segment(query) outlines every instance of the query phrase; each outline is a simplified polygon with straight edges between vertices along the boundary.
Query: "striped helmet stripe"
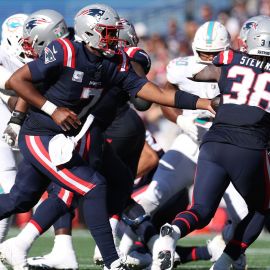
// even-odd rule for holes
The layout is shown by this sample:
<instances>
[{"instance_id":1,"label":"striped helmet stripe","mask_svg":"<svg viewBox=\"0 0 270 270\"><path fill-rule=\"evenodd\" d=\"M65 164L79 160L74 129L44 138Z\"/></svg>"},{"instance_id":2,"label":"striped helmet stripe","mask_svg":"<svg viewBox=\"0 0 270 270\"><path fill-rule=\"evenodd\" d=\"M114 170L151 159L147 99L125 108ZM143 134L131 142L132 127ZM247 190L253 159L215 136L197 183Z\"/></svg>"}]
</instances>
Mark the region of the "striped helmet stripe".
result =
<instances>
[{"instance_id":1,"label":"striped helmet stripe","mask_svg":"<svg viewBox=\"0 0 270 270\"><path fill-rule=\"evenodd\" d=\"M210 21L208 25L207 34L206 40L207 44L211 44L213 39L212 37L213 35L213 31L215 22L214 21Z\"/></svg>"}]
</instances>

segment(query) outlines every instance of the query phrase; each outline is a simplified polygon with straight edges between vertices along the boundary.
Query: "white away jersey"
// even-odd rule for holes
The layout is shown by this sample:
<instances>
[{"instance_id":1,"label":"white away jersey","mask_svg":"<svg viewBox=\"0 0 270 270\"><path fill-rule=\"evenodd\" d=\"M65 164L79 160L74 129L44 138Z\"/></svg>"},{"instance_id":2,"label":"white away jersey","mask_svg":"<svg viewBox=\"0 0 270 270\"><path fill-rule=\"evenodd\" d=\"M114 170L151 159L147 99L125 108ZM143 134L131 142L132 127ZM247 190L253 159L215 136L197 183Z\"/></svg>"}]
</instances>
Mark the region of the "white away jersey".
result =
<instances>
[{"instance_id":1,"label":"white away jersey","mask_svg":"<svg viewBox=\"0 0 270 270\"><path fill-rule=\"evenodd\" d=\"M14 55L10 53L4 48L0 45L0 65L1 65L9 71L13 73L18 69L24 65L22 62L17 59Z\"/></svg>"},{"instance_id":2,"label":"white away jersey","mask_svg":"<svg viewBox=\"0 0 270 270\"><path fill-rule=\"evenodd\" d=\"M203 69L206 65L197 63L194 56L189 56L187 57L181 57L174 59L170 61L167 67L167 81L173 84L177 85L179 89L199 96L203 98L212 98L216 96L220 93L217 83L197 82L193 81L187 78L192 77L194 73L198 72ZM197 111L193 111L193 113L199 113L198 109Z\"/></svg>"}]
</instances>

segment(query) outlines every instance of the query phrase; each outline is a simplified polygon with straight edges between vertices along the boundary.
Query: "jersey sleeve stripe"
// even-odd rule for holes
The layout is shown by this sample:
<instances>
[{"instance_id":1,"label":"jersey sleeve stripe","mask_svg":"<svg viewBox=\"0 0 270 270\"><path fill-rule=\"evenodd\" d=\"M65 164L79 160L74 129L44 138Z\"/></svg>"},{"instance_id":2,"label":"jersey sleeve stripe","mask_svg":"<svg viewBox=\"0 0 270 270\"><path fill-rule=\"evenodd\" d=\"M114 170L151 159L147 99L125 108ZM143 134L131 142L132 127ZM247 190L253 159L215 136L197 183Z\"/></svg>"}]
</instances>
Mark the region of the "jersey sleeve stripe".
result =
<instances>
[{"instance_id":1,"label":"jersey sleeve stripe","mask_svg":"<svg viewBox=\"0 0 270 270\"><path fill-rule=\"evenodd\" d=\"M71 205L74 194L71 192L63 188L61 188L59 194L58 192L58 196L69 208Z\"/></svg>"},{"instance_id":2,"label":"jersey sleeve stripe","mask_svg":"<svg viewBox=\"0 0 270 270\"><path fill-rule=\"evenodd\" d=\"M71 63L70 64L72 68L75 68L75 60L76 56L75 53L75 49L71 41L70 40L65 38L64 41L67 42L68 48L72 49L71 50L70 61Z\"/></svg>"},{"instance_id":3,"label":"jersey sleeve stripe","mask_svg":"<svg viewBox=\"0 0 270 270\"><path fill-rule=\"evenodd\" d=\"M224 58L224 52L221 52L219 56L219 64L223 64Z\"/></svg>"},{"instance_id":4,"label":"jersey sleeve stripe","mask_svg":"<svg viewBox=\"0 0 270 270\"><path fill-rule=\"evenodd\" d=\"M67 64L67 49L62 39L60 39L56 40L60 43L63 49L64 55L64 60L63 65L66 66Z\"/></svg>"},{"instance_id":5,"label":"jersey sleeve stripe","mask_svg":"<svg viewBox=\"0 0 270 270\"><path fill-rule=\"evenodd\" d=\"M128 48L126 51L127 55L132 58L139 49L140 51L140 48L138 47L130 47L132 48Z\"/></svg>"},{"instance_id":6,"label":"jersey sleeve stripe","mask_svg":"<svg viewBox=\"0 0 270 270\"><path fill-rule=\"evenodd\" d=\"M71 67L71 68L75 68L75 50L73 44L67 39L58 39L59 43L62 45L64 52L64 66Z\"/></svg>"},{"instance_id":7,"label":"jersey sleeve stripe","mask_svg":"<svg viewBox=\"0 0 270 270\"><path fill-rule=\"evenodd\" d=\"M125 52L121 50L121 61L119 65L119 70L120 72L127 71L128 69L128 61L127 56Z\"/></svg>"},{"instance_id":8,"label":"jersey sleeve stripe","mask_svg":"<svg viewBox=\"0 0 270 270\"><path fill-rule=\"evenodd\" d=\"M224 55L223 63L226 64L228 64L228 61L229 51L224 51L223 55Z\"/></svg>"}]
</instances>

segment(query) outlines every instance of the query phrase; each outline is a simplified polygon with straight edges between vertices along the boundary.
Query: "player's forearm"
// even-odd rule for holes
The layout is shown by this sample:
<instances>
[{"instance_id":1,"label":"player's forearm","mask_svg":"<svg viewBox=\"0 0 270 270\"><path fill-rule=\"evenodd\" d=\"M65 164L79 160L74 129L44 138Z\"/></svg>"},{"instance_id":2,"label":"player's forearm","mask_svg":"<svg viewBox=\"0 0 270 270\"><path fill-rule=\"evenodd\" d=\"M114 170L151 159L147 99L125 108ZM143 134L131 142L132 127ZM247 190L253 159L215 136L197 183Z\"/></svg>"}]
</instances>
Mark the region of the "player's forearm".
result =
<instances>
[{"instance_id":1,"label":"player's forearm","mask_svg":"<svg viewBox=\"0 0 270 270\"><path fill-rule=\"evenodd\" d=\"M26 112L28 109L28 104L24 99L20 98L19 97L15 107L15 110L21 112L26 113Z\"/></svg>"},{"instance_id":2,"label":"player's forearm","mask_svg":"<svg viewBox=\"0 0 270 270\"><path fill-rule=\"evenodd\" d=\"M213 113L215 113L211 105L211 101L207 99L203 98L199 98L198 96L180 90L176 91L172 90L167 90L165 91L154 84L150 82L147 82L137 94L137 96L155 103L162 105L173 107L180 109L188 109L193 110L197 109L208 110Z\"/></svg>"}]
</instances>

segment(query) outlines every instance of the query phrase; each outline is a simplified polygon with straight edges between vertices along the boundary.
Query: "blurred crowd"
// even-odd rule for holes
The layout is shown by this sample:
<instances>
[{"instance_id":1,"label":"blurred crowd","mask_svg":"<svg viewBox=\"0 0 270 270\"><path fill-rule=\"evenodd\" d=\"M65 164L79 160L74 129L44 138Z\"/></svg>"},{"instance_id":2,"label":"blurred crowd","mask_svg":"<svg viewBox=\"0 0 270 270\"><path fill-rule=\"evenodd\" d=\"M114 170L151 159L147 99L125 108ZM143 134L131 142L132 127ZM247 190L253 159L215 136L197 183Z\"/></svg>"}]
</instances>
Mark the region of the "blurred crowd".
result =
<instances>
[{"instance_id":1,"label":"blurred crowd","mask_svg":"<svg viewBox=\"0 0 270 270\"><path fill-rule=\"evenodd\" d=\"M200 6L198 20L194 19L193 14L187 14L184 24L179 25L176 19L172 18L168 21L166 34L164 36L158 32L149 35L146 24L140 23L135 24L136 31L140 39L139 45L150 55L152 63L151 69L147 77L162 87L166 81L166 67L169 61L176 57L185 57L193 54L192 47L192 42L197 28L206 21L217 20L226 26L232 38L232 48L239 49L238 37L242 24L249 18L260 14L270 16L270 0L233 0L231 7L225 10L220 10L216 11L210 4L204 4ZM157 140L165 150L170 146L173 138L177 135L178 131L177 126L164 119L158 105L152 105L151 109L141 115L145 122L149 130L153 132Z\"/></svg>"}]
</instances>

